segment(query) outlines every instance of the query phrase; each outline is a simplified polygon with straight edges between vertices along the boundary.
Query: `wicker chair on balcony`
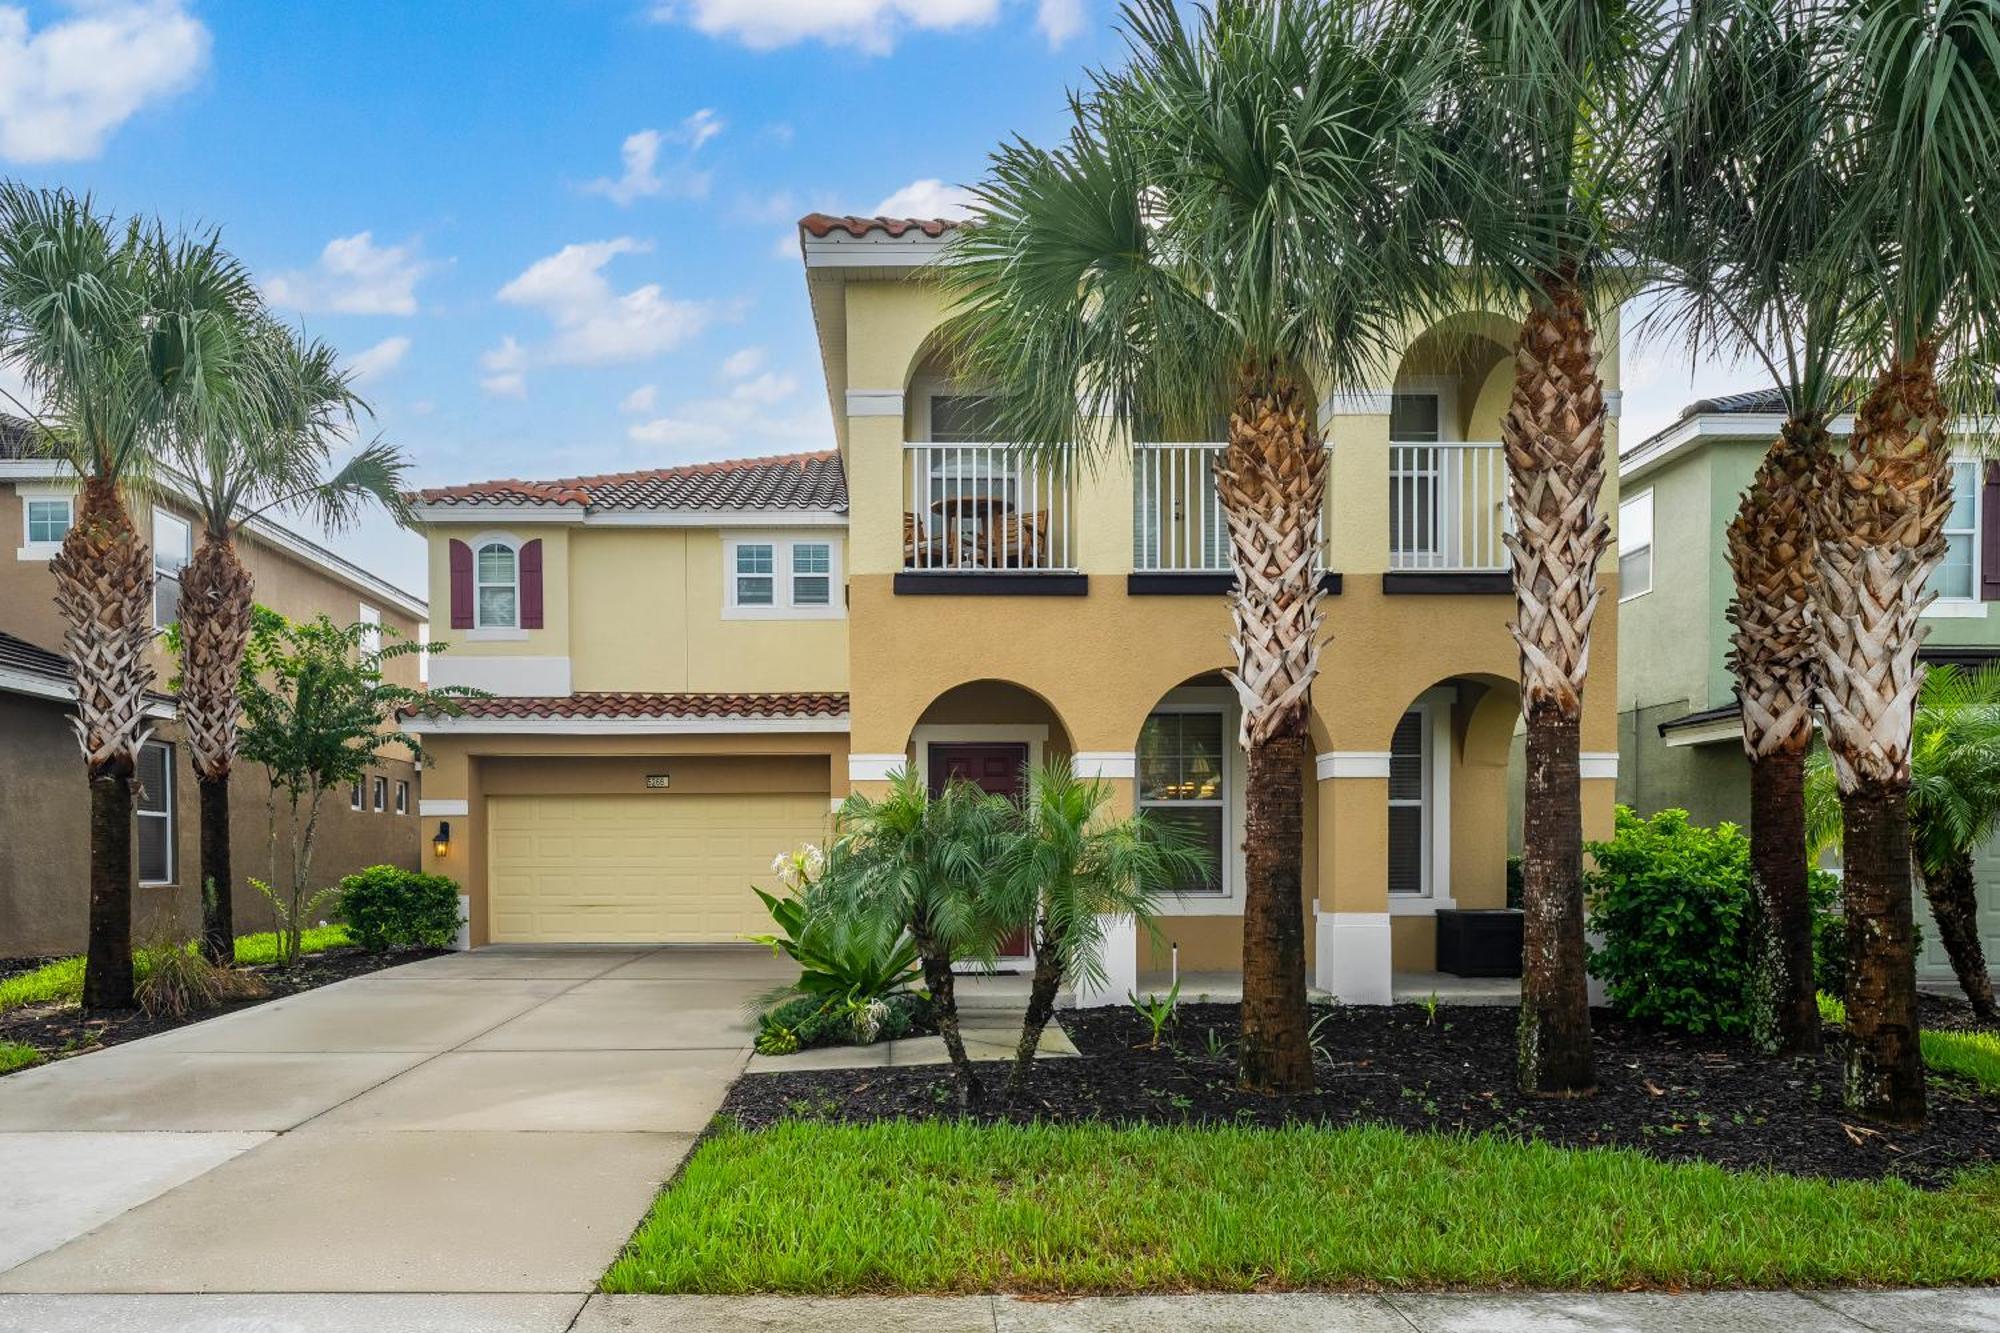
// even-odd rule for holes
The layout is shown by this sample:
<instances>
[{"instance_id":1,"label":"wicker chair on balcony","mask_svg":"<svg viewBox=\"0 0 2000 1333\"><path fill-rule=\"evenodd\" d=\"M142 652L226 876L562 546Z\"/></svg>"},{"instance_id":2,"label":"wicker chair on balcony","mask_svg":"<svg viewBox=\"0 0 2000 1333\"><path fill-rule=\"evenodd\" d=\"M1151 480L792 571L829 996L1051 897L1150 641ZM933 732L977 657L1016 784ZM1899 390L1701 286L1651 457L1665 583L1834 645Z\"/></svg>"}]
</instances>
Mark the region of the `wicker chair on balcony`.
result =
<instances>
[{"instance_id":1,"label":"wicker chair on balcony","mask_svg":"<svg viewBox=\"0 0 2000 1333\"><path fill-rule=\"evenodd\" d=\"M988 530L988 563L995 567L1022 568L1046 568L1046 540L1049 518L1048 511L1042 510L1026 515L1010 512L996 519Z\"/></svg>"},{"instance_id":2,"label":"wicker chair on balcony","mask_svg":"<svg viewBox=\"0 0 2000 1333\"><path fill-rule=\"evenodd\" d=\"M953 560L950 546L941 538L929 536L918 515L908 511L903 512L903 550L905 567L913 569L937 569L957 566L958 561Z\"/></svg>"}]
</instances>

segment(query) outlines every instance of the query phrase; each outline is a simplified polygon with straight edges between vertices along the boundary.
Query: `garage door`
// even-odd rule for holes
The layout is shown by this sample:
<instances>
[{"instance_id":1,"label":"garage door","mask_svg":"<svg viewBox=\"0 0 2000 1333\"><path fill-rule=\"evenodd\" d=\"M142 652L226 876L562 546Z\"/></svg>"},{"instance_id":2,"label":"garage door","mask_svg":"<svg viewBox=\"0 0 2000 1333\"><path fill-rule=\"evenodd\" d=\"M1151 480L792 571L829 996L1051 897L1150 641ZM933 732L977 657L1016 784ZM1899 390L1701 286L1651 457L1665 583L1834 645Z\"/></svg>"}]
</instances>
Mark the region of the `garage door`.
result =
<instances>
[{"instance_id":1,"label":"garage door","mask_svg":"<svg viewBox=\"0 0 2000 1333\"><path fill-rule=\"evenodd\" d=\"M829 802L825 795L685 795L663 796L513 796L488 798L490 937L496 942L671 942L730 941L771 928L751 885L771 887L773 856L825 837Z\"/></svg>"}]
</instances>

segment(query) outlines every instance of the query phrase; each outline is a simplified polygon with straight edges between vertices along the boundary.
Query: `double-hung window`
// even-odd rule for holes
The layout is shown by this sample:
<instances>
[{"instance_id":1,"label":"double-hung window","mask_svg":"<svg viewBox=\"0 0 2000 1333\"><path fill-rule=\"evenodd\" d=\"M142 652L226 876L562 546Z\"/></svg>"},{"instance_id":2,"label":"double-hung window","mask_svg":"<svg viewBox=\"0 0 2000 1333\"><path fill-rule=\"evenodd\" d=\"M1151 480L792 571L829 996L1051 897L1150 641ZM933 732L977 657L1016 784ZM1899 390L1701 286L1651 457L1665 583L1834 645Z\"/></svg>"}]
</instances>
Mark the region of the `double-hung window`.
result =
<instances>
[{"instance_id":1,"label":"double-hung window","mask_svg":"<svg viewBox=\"0 0 2000 1333\"><path fill-rule=\"evenodd\" d=\"M360 811L365 809L365 789L363 781L357 780L350 786L350 806L352 810Z\"/></svg>"},{"instance_id":2,"label":"double-hung window","mask_svg":"<svg viewBox=\"0 0 2000 1333\"><path fill-rule=\"evenodd\" d=\"M1652 591L1654 577L1653 536L1653 491L1648 489L1621 502L1619 507L1618 536L1620 601Z\"/></svg>"},{"instance_id":3,"label":"double-hung window","mask_svg":"<svg viewBox=\"0 0 2000 1333\"><path fill-rule=\"evenodd\" d=\"M519 586L518 553L515 547L503 542L488 542L478 548L475 561L475 627L479 629L516 629L519 624Z\"/></svg>"},{"instance_id":4,"label":"double-hung window","mask_svg":"<svg viewBox=\"0 0 2000 1333\"><path fill-rule=\"evenodd\" d=\"M358 645L361 655L365 658L379 655L382 646L381 613L376 607L363 603L358 606L358 622L362 627Z\"/></svg>"},{"instance_id":5,"label":"double-hung window","mask_svg":"<svg viewBox=\"0 0 2000 1333\"><path fill-rule=\"evenodd\" d=\"M1980 517L1980 473L1978 460L1964 459L1951 462L1953 504L1943 526L1945 555L1930 577L1928 588L1943 602L1973 602L1978 597L1978 533Z\"/></svg>"},{"instance_id":6,"label":"double-hung window","mask_svg":"<svg viewBox=\"0 0 2000 1333\"><path fill-rule=\"evenodd\" d=\"M41 494L23 491L24 541L20 554L22 558L40 559L54 554L73 522L74 500L70 494Z\"/></svg>"},{"instance_id":7,"label":"double-hung window","mask_svg":"<svg viewBox=\"0 0 2000 1333\"><path fill-rule=\"evenodd\" d=\"M831 544L824 541L811 542L799 541L791 545L791 601L794 606L827 606L831 599Z\"/></svg>"},{"instance_id":8,"label":"double-hung window","mask_svg":"<svg viewBox=\"0 0 2000 1333\"><path fill-rule=\"evenodd\" d=\"M1224 748L1228 742L1223 711L1216 709L1179 711L1165 710L1151 714L1142 728L1138 751L1138 805L1154 821L1181 831L1210 858L1206 869L1193 877L1162 887L1173 893L1223 895L1226 891L1228 798Z\"/></svg>"},{"instance_id":9,"label":"double-hung window","mask_svg":"<svg viewBox=\"0 0 2000 1333\"><path fill-rule=\"evenodd\" d=\"M399 780L395 783L394 812L399 815L407 815L409 811L409 799L410 783L405 780Z\"/></svg>"},{"instance_id":10,"label":"double-hung window","mask_svg":"<svg viewBox=\"0 0 2000 1333\"><path fill-rule=\"evenodd\" d=\"M176 789L173 745L149 740L141 749L138 766L139 791L135 805L138 877L141 884L172 884L176 881L175 846Z\"/></svg>"},{"instance_id":11,"label":"double-hung window","mask_svg":"<svg viewBox=\"0 0 2000 1333\"><path fill-rule=\"evenodd\" d=\"M735 547L734 601L738 607L770 607L776 604L775 544L770 542L742 542Z\"/></svg>"},{"instance_id":12,"label":"double-hung window","mask_svg":"<svg viewBox=\"0 0 2000 1333\"><path fill-rule=\"evenodd\" d=\"M723 617L734 619L768 618L772 619L837 617L844 612L836 590L840 582L838 546L831 538L753 535L725 539Z\"/></svg>"},{"instance_id":13,"label":"double-hung window","mask_svg":"<svg viewBox=\"0 0 2000 1333\"><path fill-rule=\"evenodd\" d=\"M177 620L181 588L181 575L192 556L192 529L188 521L156 507L153 511L154 609L154 626L161 631Z\"/></svg>"},{"instance_id":14,"label":"double-hung window","mask_svg":"<svg viewBox=\"0 0 2000 1333\"><path fill-rule=\"evenodd\" d=\"M1429 817L1426 731L1428 718L1424 710L1414 707L1402 716L1392 736L1389 763L1388 798L1388 891L1393 895L1419 896L1429 894Z\"/></svg>"},{"instance_id":15,"label":"double-hung window","mask_svg":"<svg viewBox=\"0 0 2000 1333\"><path fill-rule=\"evenodd\" d=\"M378 813L383 812L387 809L388 801L388 780L381 776L377 776L372 779L373 810Z\"/></svg>"}]
</instances>

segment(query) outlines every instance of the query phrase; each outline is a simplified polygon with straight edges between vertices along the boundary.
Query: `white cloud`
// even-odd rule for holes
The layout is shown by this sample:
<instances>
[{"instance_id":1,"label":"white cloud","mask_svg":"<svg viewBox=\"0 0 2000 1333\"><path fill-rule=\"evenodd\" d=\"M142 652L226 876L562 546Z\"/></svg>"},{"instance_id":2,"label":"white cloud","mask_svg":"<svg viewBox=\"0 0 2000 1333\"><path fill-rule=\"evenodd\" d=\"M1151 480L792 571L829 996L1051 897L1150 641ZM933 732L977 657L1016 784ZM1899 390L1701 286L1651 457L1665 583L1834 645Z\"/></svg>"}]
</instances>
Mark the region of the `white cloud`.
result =
<instances>
[{"instance_id":1,"label":"white cloud","mask_svg":"<svg viewBox=\"0 0 2000 1333\"><path fill-rule=\"evenodd\" d=\"M584 185L585 192L601 194L624 207L638 199L667 193L689 197L704 197L708 191L711 174L694 169L693 159L702 147L724 131L726 122L710 108L701 108L684 119L675 130L666 132L647 127L628 136L621 145L622 175L616 179L601 177ZM659 160L662 148L671 143L684 148L682 160L662 170Z\"/></svg>"},{"instance_id":2,"label":"white cloud","mask_svg":"<svg viewBox=\"0 0 2000 1333\"><path fill-rule=\"evenodd\" d=\"M1058 48L1083 31L1085 19L1083 0L1039 0L1035 27L1046 37L1051 48Z\"/></svg>"},{"instance_id":3,"label":"white cloud","mask_svg":"<svg viewBox=\"0 0 2000 1333\"><path fill-rule=\"evenodd\" d=\"M386 338L349 359L348 366L354 381L365 382L387 373L398 366L413 343L410 337L399 335Z\"/></svg>"},{"instance_id":4,"label":"white cloud","mask_svg":"<svg viewBox=\"0 0 2000 1333\"><path fill-rule=\"evenodd\" d=\"M913 182L900 188L876 205L872 212L874 216L924 218L964 218L972 212L976 202L971 192L961 187L946 184L937 178L925 178Z\"/></svg>"},{"instance_id":5,"label":"white cloud","mask_svg":"<svg viewBox=\"0 0 2000 1333\"><path fill-rule=\"evenodd\" d=\"M1002 6L999 0L665 0L653 6L652 15L658 21L684 21L709 36L731 38L755 50L770 50L808 40L853 47L870 54L887 54L900 34L911 29L941 31L984 25L993 21Z\"/></svg>"},{"instance_id":6,"label":"white cloud","mask_svg":"<svg viewBox=\"0 0 2000 1333\"><path fill-rule=\"evenodd\" d=\"M481 381L482 389L492 397L526 397L525 372L528 362L527 353L513 336L509 335L497 346L481 355L480 364L487 374Z\"/></svg>"},{"instance_id":7,"label":"white cloud","mask_svg":"<svg viewBox=\"0 0 2000 1333\"><path fill-rule=\"evenodd\" d=\"M761 346L747 346L733 353L723 361L721 368L724 375L732 379L741 379L756 373L763 366L765 359L765 349Z\"/></svg>"},{"instance_id":8,"label":"white cloud","mask_svg":"<svg viewBox=\"0 0 2000 1333\"><path fill-rule=\"evenodd\" d=\"M650 243L627 236L609 240L572 244L532 264L497 292L500 301L542 313L554 328L549 342L531 350L510 336L481 361L493 378L485 382L489 393L519 395L525 392L525 372L532 364L603 365L645 361L676 348L706 325L715 312L707 303L669 298L655 282L619 294L602 271L615 257L651 252Z\"/></svg>"},{"instance_id":9,"label":"white cloud","mask_svg":"<svg viewBox=\"0 0 2000 1333\"><path fill-rule=\"evenodd\" d=\"M766 372L733 386L730 396L736 401L772 405L791 396L797 390L797 382L794 377L773 372Z\"/></svg>"},{"instance_id":10,"label":"white cloud","mask_svg":"<svg viewBox=\"0 0 2000 1333\"><path fill-rule=\"evenodd\" d=\"M412 315L418 310L414 286L433 267L418 256L416 242L385 246L376 246L371 231L329 240L312 269L281 272L265 282L266 296L275 304L306 311L369 315Z\"/></svg>"},{"instance_id":11,"label":"white cloud","mask_svg":"<svg viewBox=\"0 0 2000 1333\"><path fill-rule=\"evenodd\" d=\"M25 8L0 4L0 157L23 163L84 159L98 155L111 133L146 105L187 88L206 66L211 44L209 30L177 0L136 0L86 3L78 0L75 14L32 31Z\"/></svg>"},{"instance_id":12,"label":"white cloud","mask_svg":"<svg viewBox=\"0 0 2000 1333\"><path fill-rule=\"evenodd\" d=\"M620 411L629 414L637 414L652 411L657 403L657 389L655 385L647 384L634 389L621 400Z\"/></svg>"}]
</instances>

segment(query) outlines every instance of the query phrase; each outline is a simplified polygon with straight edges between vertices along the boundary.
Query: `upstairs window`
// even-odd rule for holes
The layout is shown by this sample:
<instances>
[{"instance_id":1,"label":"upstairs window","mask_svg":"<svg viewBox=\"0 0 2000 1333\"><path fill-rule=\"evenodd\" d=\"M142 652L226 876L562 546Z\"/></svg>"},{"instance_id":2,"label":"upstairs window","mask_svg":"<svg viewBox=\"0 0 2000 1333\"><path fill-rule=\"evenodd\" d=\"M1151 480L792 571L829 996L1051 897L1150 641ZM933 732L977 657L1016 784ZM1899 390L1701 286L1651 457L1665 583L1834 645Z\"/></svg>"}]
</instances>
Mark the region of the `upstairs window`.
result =
<instances>
[{"instance_id":1,"label":"upstairs window","mask_svg":"<svg viewBox=\"0 0 2000 1333\"><path fill-rule=\"evenodd\" d=\"M831 547L827 542L797 542L792 545L792 604L799 606L826 606L830 603Z\"/></svg>"},{"instance_id":2,"label":"upstairs window","mask_svg":"<svg viewBox=\"0 0 2000 1333\"><path fill-rule=\"evenodd\" d=\"M1390 439L1395 442L1434 443L1441 439L1441 417L1440 396L1435 393L1396 392L1391 394Z\"/></svg>"},{"instance_id":3,"label":"upstairs window","mask_svg":"<svg viewBox=\"0 0 2000 1333\"><path fill-rule=\"evenodd\" d=\"M192 557L192 531L189 522L156 507L153 511L153 553L155 584L154 597L154 625L159 630L176 622L181 591L181 574Z\"/></svg>"},{"instance_id":4,"label":"upstairs window","mask_svg":"<svg viewBox=\"0 0 2000 1333\"><path fill-rule=\"evenodd\" d=\"M1977 596L1977 563L1980 477L1977 460L1954 460L1951 465L1953 504L1942 528L1946 547L1943 559L1930 577L1927 589L1944 601L1973 601Z\"/></svg>"},{"instance_id":5,"label":"upstairs window","mask_svg":"<svg viewBox=\"0 0 2000 1333\"><path fill-rule=\"evenodd\" d=\"M517 552L512 546L497 541L480 546L475 556L476 629L513 629L519 627L519 577Z\"/></svg>"},{"instance_id":6,"label":"upstairs window","mask_svg":"<svg viewBox=\"0 0 2000 1333\"><path fill-rule=\"evenodd\" d=\"M724 538L724 581L722 614L725 619L793 619L836 618L844 614L843 600L834 593L841 580L838 547L833 540L821 537L760 535Z\"/></svg>"},{"instance_id":7,"label":"upstairs window","mask_svg":"<svg viewBox=\"0 0 2000 1333\"><path fill-rule=\"evenodd\" d=\"M358 606L358 621L364 627L359 640L359 650L364 657L374 656L380 653L382 645L381 612L376 608L363 603Z\"/></svg>"},{"instance_id":8,"label":"upstairs window","mask_svg":"<svg viewBox=\"0 0 2000 1333\"><path fill-rule=\"evenodd\" d=\"M73 522L73 501L69 496L31 497L25 499L25 541L30 546L54 546L62 541Z\"/></svg>"},{"instance_id":9,"label":"upstairs window","mask_svg":"<svg viewBox=\"0 0 2000 1333\"><path fill-rule=\"evenodd\" d=\"M930 397L930 441L940 443L1000 443L998 422L1000 399L990 395L956 394L935 394Z\"/></svg>"},{"instance_id":10,"label":"upstairs window","mask_svg":"<svg viewBox=\"0 0 2000 1333\"><path fill-rule=\"evenodd\" d=\"M1618 525L1619 572L1621 589L1620 600L1627 600L1651 591L1653 584L1653 492L1649 489L1620 502Z\"/></svg>"},{"instance_id":11,"label":"upstairs window","mask_svg":"<svg viewBox=\"0 0 2000 1333\"><path fill-rule=\"evenodd\" d=\"M148 742L141 748L137 775L140 787L135 804L138 877L141 884L153 885L173 884L176 878L175 850L175 770L173 745L160 742Z\"/></svg>"},{"instance_id":12,"label":"upstairs window","mask_svg":"<svg viewBox=\"0 0 2000 1333\"><path fill-rule=\"evenodd\" d=\"M768 607L775 604L775 580L774 546L769 543L741 543L735 549L735 605L742 607Z\"/></svg>"},{"instance_id":13,"label":"upstairs window","mask_svg":"<svg viewBox=\"0 0 2000 1333\"><path fill-rule=\"evenodd\" d=\"M388 780L381 776L377 776L372 779L373 810L378 813L383 812L387 809L388 799Z\"/></svg>"}]
</instances>

